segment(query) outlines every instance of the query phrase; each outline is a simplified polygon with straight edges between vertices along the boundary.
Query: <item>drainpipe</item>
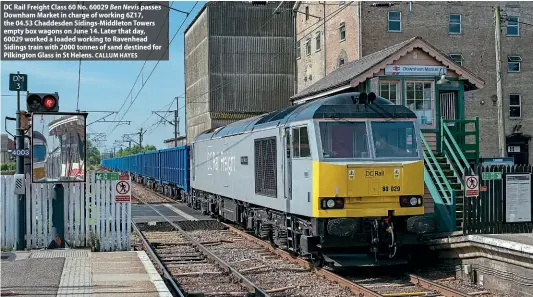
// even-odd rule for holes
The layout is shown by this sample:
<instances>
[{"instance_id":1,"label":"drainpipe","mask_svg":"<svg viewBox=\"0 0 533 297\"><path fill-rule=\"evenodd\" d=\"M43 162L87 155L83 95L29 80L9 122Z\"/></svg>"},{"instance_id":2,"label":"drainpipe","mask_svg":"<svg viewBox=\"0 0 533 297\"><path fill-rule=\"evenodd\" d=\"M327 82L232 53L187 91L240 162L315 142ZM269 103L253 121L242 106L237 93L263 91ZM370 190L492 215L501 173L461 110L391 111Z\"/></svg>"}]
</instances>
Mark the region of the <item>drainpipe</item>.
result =
<instances>
[{"instance_id":1,"label":"drainpipe","mask_svg":"<svg viewBox=\"0 0 533 297\"><path fill-rule=\"evenodd\" d=\"M323 5L323 42L324 46L323 59L323 64L324 78L327 74L327 66L326 62L327 46L327 42L326 23L325 18L326 20L326 3L321 1L320 3Z\"/></svg>"},{"instance_id":2,"label":"drainpipe","mask_svg":"<svg viewBox=\"0 0 533 297\"><path fill-rule=\"evenodd\" d=\"M293 56L294 58L294 67L293 65L294 71L294 78L293 95L297 94L298 88L298 71L297 64L298 62L295 56ZM294 42L293 53L296 53L297 34L296 27L296 18L297 14L295 10L295 8L294 7L292 12L293 16L293 32Z\"/></svg>"},{"instance_id":3,"label":"drainpipe","mask_svg":"<svg viewBox=\"0 0 533 297\"><path fill-rule=\"evenodd\" d=\"M358 4L358 15L359 13L358 20L358 24L359 28L358 33L358 59L361 59L362 57L362 41L361 43L362 37L362 1L359 1Z\"/></svg>"}]
</instances>

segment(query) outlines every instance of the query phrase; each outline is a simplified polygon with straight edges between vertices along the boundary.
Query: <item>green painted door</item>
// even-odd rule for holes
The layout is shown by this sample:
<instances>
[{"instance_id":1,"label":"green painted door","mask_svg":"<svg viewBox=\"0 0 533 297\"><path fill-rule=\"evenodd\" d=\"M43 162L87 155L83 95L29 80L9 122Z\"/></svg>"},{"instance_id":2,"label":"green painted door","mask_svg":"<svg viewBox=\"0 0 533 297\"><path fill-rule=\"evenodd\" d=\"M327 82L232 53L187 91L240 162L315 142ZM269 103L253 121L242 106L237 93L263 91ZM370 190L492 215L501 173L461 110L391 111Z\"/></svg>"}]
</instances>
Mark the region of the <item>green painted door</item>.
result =
<instances>
[{"instance_id":1,"label":"green painted door","mask_svg":"<svg viewBox=\"0 0 533 297\"><path fill-rule=\"evenodd\" d=\"M440 116L445 120L456 120L460 119L459 116L458 99L458 91L439 91ZM457 122L448 122L447 125L451 133L457 136L456 133L461 132L464 128ZM455 139L459 145L464 144L464 137L455 137Z\"/></svg>"}]
</instances>

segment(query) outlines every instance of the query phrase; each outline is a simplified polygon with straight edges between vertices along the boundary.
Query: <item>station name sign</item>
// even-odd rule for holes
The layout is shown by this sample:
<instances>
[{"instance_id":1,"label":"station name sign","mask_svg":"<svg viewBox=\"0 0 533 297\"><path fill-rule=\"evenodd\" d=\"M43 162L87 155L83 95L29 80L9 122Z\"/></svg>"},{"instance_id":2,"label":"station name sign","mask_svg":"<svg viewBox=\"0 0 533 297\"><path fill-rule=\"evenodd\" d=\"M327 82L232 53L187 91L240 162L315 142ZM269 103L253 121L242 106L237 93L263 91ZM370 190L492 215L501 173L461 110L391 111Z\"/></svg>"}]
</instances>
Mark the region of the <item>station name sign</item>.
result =
<instances>
[{"instance_id":1,"label":"station name sign","mask_svg":"<svg viewBox=\"0 0 533 297\"><path fill-rule=\"evenodd\" d=\"M433 76L446 75L447 73L447 68L443 66L437 66L415 65L390 65L385 67L385 75L429 75Z\"/></svg>"}]
</instances>

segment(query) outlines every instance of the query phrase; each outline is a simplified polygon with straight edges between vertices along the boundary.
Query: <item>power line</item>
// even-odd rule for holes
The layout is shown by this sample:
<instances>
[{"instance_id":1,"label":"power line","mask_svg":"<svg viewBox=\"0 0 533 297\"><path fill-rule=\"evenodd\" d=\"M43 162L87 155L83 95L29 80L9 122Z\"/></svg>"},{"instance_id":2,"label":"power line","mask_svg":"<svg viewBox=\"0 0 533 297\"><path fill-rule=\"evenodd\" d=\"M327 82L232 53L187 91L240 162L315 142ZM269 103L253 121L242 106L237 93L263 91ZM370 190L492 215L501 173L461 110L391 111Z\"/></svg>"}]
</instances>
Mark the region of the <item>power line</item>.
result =
<instances>
[{"instance_id":1,"label":"power line","mask_svg":"<svg viewBox=\"0 0 533 297\"><path fill-rule=\"evenodd\" d=\"M130 90L124 101L118 111L114 118L115 120L118 115L118 114L122 109L126 103L128 98L132 95L133 90L136 85L138 80L141 75L144 68L148 60L146 60L145 61ZM156 37L155 41L157 41L165 24L166 24L169 19L170 11L166 16L165 20L161 26L157 36ZM147 59L151 56L153 50L152 46L148 55ZM175 4L173 0L169 7L171 9L173 4ZM144 81L143 84L144 86Z\"/></svg>"},{"instance_id":2,"label":"power line","mask_svg":"<svg viewBox=\"0 0 533 297\"><path fill-rule=\"evenodd\" d=\"M313 29L317 28L333 18L343 10L350 6L348 5L344 5L335 10L325 17L323 21L314 23L303 30L307 30L312 27ZM205 95L212 92L216 91L221 88L231 83L231 80L225 83L221 83L213 89L205 92L194 97L191 99L196 99ZM273 19L275 15L274 15L268 19L254 34L256 34ZM186 107L186 104L193 103L203 103L205 104L209 102L200 102L190 101L185 103L185 105L177 109L178 111ZM157 122L148 127L146 131L153 128L154 129L158 127L155 127L159 122ZM279 56L286 53L280 52L273 57L274 59ZM307 34L305 36L295 41L296 42L300 41L306 38ZM247 73L250 73L260 68L254 68ZM184 93L177 97L182 97L185 93ZM348 3L354 3L352 1ZM261 67L263 65L257 65ZM153 129L151 133L154 131ZM290 46L293 47L293 45Z\"/></svg>"},{"instance_id":3,"label":"power line","mask_svg":"<svg viewBox=\"0 0 533 297\"><path fill-rule=\"evenodd\" d=\"M159 64L164 55L168 50L173 41L185 23L186 19L187 21L188 15L183 21L182 23L176 31L169 43L166 47L164 52L163 53L150 73L146 81L147 82L150 78ZM128 108L124 113L121 119L122 120L138 97L145 85L144 81L141 87L141 88L135 97L130 104ZM192 12L198 3L200 1L196 1L193 7L190 12ZM119 125L115 125L113 129L109 134L110 136L118 126Z\"/></svg>"}]
</instances>

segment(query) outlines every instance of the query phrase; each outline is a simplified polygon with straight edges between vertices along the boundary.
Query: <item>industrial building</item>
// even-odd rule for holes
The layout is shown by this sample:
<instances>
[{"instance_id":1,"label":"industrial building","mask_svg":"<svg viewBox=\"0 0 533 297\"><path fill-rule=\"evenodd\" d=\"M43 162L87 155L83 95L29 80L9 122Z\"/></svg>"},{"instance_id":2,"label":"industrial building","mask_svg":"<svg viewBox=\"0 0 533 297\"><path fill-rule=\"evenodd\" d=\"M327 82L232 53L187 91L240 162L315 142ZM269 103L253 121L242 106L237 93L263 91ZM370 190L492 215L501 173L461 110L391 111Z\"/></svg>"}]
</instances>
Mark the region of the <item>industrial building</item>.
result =
<instances>
[{"instance_id":1,"label":"industrial building","mask_svg":"<svg viewBox=\"0 0 533 297\"><path fill-rule=\"evenodd\" d=\"M293 15L291 11L295 2L285 2L278 8L280 2L207 2L185 31L185 68L186 126L187 143L191 142L197 135L206 130L226 125L237 120L275 110L289 105L289 97L295 93L295 63Z\"/></svg>"},{"instance_id":2,"label":"industrial building","mask_svg":"<svg viewBox=\"0 0 533 297\"><path fill-rule=\"evenodd\" d=\"M533 3L512 1L506 2L390 2L324 1L318 2L297 2L292 9L297 12L295 26L296 35L297 93L302 92L330 73L343 68L349 63L413 38L419 36L447 55L458 64L465 67L480 77L485 83L484 88L464 93L464 98L445 98L455 102L453 106L457 112L464 112L464 119L479 118L479 134L481 155L485 157L499 156L498 143L495 36L494 6L501 6L501 57L503 105L507 155L515 157L515 163L533 163L533 154L530 153L528 131L533 131L533 85L529 83L533 77L530 57L533 50L530 43L533 38ZM384 77L379 78L379 94L393 101L408 95L400 90L406 90L405 84L409 77L403 72L401 81L388 79ZM428 120L438 125L437 113L443 108L441 99L435 94L436 98L425 105L422 113L434 116ZM435 82L439 79L439 75L435 75ZM459 106L459 102L464 102L464 106Z\"/></svg>"}]
</instances>

